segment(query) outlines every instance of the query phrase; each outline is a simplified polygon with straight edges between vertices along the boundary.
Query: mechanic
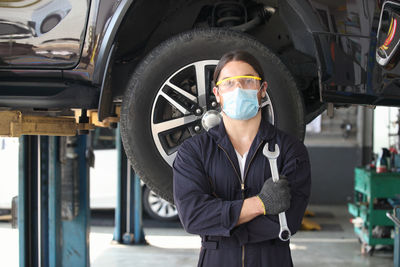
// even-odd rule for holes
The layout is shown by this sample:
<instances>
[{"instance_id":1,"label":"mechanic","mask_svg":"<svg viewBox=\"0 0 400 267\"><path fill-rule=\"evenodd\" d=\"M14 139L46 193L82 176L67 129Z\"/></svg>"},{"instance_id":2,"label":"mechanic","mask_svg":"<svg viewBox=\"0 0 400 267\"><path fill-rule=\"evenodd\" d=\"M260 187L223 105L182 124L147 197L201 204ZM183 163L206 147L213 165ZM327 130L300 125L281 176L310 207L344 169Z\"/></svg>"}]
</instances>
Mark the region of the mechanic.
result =
<instances>
[{"instance_id":1,"label":"mechanic","mask_svg":"<svg viewBox=\"0 0 400 267\"><path fill-rule=\"evenodd\" d=\"M213 92L222 109L222 122L208 131L186 140L180 147L173 165L174 198L181 222L187 232L201 235L202 243L198 266L234 267L239 266L274 266L278 267L293 266L289 244L289 241L281 241L278 237L280 226L277 214L285 211L289 228L293 234L299 229L309 199L311 182L310 165L306 148L298 139L283 132L272 125L263 116L260 108L261 98L265 97L268 84L264 79L262 67L254 56L244 51L233 51L222 56L215 70ZM277 143L281 152L277 160L280 179L276 184L272 181L268 158L263 155L263 145L269 142L271 152Z\"/></svg>"}]
</instances>

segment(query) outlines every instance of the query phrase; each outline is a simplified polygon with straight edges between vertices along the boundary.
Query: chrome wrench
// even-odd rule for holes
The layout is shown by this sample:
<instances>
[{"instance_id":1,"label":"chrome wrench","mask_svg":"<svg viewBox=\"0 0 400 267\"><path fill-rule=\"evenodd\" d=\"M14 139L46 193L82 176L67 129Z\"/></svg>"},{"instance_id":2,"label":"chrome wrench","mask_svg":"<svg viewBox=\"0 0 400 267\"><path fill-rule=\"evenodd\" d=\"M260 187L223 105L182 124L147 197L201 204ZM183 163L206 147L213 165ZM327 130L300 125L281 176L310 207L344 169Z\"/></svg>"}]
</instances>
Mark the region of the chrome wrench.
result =
<instances>
[{"instance_id":1,"label":"chrome wrench","mask_svg":"<svg viewBox=\"0 0 400 267\"><path fill-rule=\"evenodd\" d=\"M275 151L271 151L270 152L269 147L267 142L264 146L263 151L264 156L268 158L271 170L273 182L277 182L279 179L279 175L277 165L277 158L279 157L280 153L279 147L278 144L275 144ZM291 233L287 225L287 222L285 212L280 212L279 215L280 228L279 237L282 241L287 241L291 238Z\"/></svg>"}]
</instances>

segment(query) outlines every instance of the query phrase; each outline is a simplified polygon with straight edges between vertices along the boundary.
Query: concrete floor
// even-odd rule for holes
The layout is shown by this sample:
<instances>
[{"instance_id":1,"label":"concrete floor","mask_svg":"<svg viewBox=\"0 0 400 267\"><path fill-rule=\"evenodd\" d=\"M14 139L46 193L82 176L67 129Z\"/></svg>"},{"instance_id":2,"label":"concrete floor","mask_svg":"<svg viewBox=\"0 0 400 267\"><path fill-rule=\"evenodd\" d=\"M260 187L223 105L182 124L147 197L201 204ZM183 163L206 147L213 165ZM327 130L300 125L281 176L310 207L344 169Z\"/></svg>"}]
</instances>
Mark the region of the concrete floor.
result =
<instances>
[{"instance_id":1,"label":"concrete floor","mask_svg":"<svg viewBox=\"0 0 400 267\"><path fill-rule=\"evenodd\" d=\"M352 224L348 221L351 217L347 211L347 206L312 206L308 208L317 215L311 219L322 226L322 231L300 231L292 238L291 245L294 265L298 267L305 267L322 266L326 267L335 266L366 266L393 267L393 251L377 250L372 257L360 254L360 245L353 231ZM169 228L162 228L148 227L144 228L146 239L150 245L128 246L111 243L113 227L106 227L92 226L90 237L90 259L92 267L107 267L130 266L140 267L144 266L159 267L171 266L188 267L196 266L200 247L200 241L199 237L185 233L180 227ZM3 263L8 263L1 266L18 267L18 230L10 229L9 224L0 223L0 257Z\"/></svg>"}]
</instances>

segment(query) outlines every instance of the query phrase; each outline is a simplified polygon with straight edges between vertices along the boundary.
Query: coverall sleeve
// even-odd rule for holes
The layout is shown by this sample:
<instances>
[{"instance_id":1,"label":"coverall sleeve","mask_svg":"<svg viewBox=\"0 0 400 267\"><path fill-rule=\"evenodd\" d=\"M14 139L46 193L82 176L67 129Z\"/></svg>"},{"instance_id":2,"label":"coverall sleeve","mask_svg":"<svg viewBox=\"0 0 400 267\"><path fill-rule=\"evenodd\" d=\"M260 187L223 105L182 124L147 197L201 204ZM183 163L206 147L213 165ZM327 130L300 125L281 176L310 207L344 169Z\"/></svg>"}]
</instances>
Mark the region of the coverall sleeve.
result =
<instances>
[{"instance_id":1,"label":"coverall sleeve","mask_svg":"<svg viewBox=\"0 0 400 267\"><path fill-rule=\"evenodd\" d=\"M285 175L289 181L291 189L291 202L290 207L286 212L287 223L292 235L296 233L300 227L308 202L310 194L311 180L311 174L308 154L306 148L301 145L299 151L293 156L288 158L285 162L280 174ZM241 225L234 230L232 234L238 238L240 244L261 242L266 240L278 238L280 227L279 220L277 215L268 215L264 216L259 216L247 223Z\"/></svg>"},{"instance_id":2,"label":"coverall sleeve","mask_svg":"<svg viewBox=\"0 0 400 267\"><path fill-rule=\"evenodd\" d=\"M173 181L174 199L180 219L186 231L193 234L206 235L223 236L227 237L231 235L231 231L237 223L244 200L227 201L217 198L212 195L212 190L208 179L205 173L202 161L200 159L199 149L194 149L190 143L184 142L180 147L173 165Z\"/></svg>"}]
</instances>

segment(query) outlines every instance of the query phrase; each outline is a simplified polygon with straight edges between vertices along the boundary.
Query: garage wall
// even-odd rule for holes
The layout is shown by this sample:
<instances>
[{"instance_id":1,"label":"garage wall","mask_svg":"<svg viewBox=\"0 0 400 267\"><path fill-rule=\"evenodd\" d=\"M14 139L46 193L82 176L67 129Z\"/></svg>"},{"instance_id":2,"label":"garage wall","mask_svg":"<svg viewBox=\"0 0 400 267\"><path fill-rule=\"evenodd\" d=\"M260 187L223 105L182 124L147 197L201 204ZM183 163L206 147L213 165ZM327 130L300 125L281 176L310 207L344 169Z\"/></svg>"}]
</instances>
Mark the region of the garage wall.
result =
<instances>
[{"instance_id":1,"label":"garage wall","mask_svg":"<svg viewBox=\"0 0 400 267\"><path fill-rule=\"evenodd\" d=\"M308 147L311 164L312 178L312 187L310 203L313 204L345 204L353 199L354 175L354 167L359 164L361 153L360 149L352 147Z\"/></svg>"},{"instance_id":2,"label":"garage wall","mask_svg":"<svg viewBox=\"0 0 400 267\"><path fill-rule=\"evenodd\" d=\"M308 125L305 140L304 142L308 149L311 162L312 178L312 187L310 203L315 204L345 204L353 200L354 173L354 168L361 165L362 162L369 161L370 155L372 151L372 145L366 141L372 140L372 128L366 127L364 111L358 107L354 106L349 108L335 109L333 118L329 117L325 112L317 119Z\"/></svg>"}]
</instances>

